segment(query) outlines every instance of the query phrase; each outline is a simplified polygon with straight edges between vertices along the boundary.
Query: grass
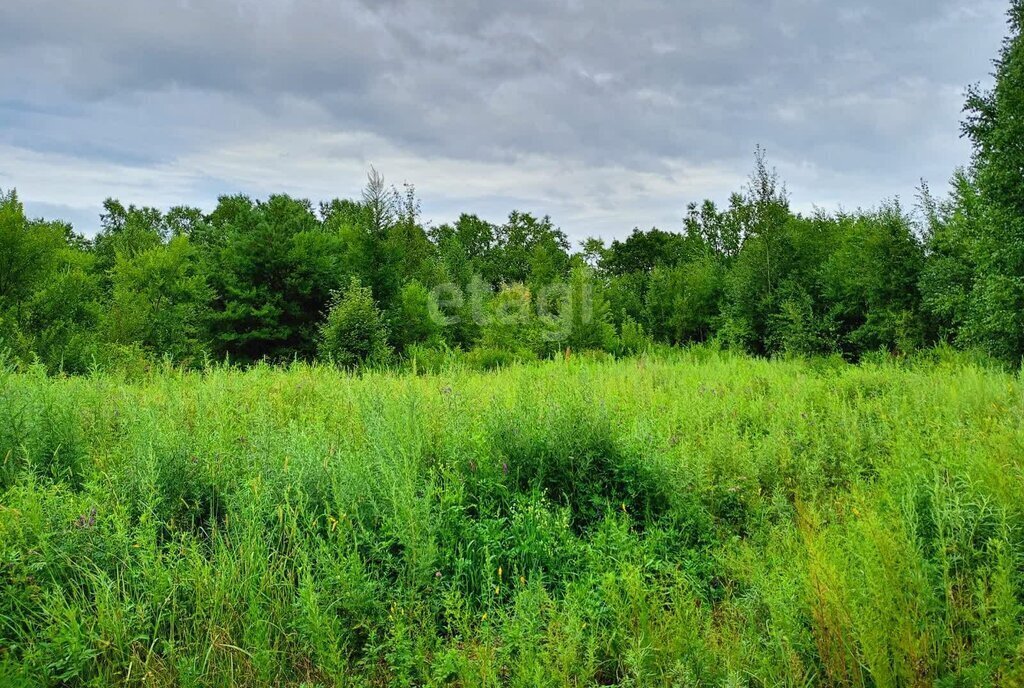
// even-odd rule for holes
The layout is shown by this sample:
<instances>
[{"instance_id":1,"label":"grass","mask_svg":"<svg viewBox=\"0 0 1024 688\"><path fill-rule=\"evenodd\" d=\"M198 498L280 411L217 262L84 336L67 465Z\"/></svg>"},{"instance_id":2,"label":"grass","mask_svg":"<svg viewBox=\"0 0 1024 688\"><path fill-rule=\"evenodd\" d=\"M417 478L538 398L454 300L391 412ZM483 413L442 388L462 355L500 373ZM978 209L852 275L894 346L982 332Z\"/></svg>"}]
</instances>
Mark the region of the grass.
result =
<instances>
[{"instance_id":1,"label":"grass","mask_svg":"<svg viewBox=\"0 0 1024 688\"><path fill-rule=\"evenodd\" d=\"M850 366L832 361L763 361L698 350L614 362L576 358L478 373L457 368L423 375L371 373L359 377L321 367L213 369L204 373L158 372L129 380L113 376L55 379L29 373L0 373L0 685L306 686L421 685L499 686L803 686L1024 685L1024 388L1019 377L965 361L943 359Z\"/></svg>"}]
</instances>

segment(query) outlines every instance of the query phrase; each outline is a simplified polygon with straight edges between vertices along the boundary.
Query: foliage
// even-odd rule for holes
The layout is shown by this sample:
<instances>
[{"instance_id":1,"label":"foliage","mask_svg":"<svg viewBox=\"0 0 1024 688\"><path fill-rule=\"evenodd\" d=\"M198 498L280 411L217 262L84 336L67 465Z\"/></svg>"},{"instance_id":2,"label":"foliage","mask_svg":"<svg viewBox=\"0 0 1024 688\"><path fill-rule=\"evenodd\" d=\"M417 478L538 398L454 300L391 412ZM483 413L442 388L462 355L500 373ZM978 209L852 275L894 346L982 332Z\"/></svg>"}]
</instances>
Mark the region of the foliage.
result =
<instances>
[{"instance_id":1,"label":"foliage","mask_svg":"<svg viewBox=\"0 0 1024 688\"><path fill-rule=\"evenodd\" d=\"M553 323L541 319L538 313L534 295L528 287L522 284L504 285L500 291L489 300L481 329L481 344L484 348L504 350L516 354L528 353L535 355L542 354L557 347Z\"/></svg>"},{"instance_id":2,"label":"foliage","mask_svg":"<svg viewBox=\"0 0 1024 688\"><path fill-rule=\"evenodd\" d=\"M400 291L390 317L390 327L391 341L397 351L403 353L411 346L423 344L434 346L441 344L443 323L432 302L430 293L423 284L415 279L405 284Z\"/></svg>"},{"instance_id":3,"label":"foliage","mask_svg":"<svg viewBox=\"0 0 1024 688\"><path fill-rule=\"evenodd\" d=\"M132 256L118 255L111 277L113 291L109 308L105 313L103 328L108 341L123 345L136 343L155 356L169 355L173 360L186 361L202 358L206 340L206 328L209 317L209 304L213 295L195 257L195 251L187 237L183 235Z\"/></svg>"},{"instance_id":4,"label":"foliage","mask_svg":"<svg viewBox=\"0 0 1024 688\"><path fill-rule=\"evenodd\" d=\"M562 346L574 351L595 350L611 350L615 345L615 328L611 320L610 306L593 271L585 266L578 266L571 271L568 281L561 291L559 302L556 307L554 336Z\"/></svg>"},{"instance_id":5,"label":"foliage","mask_svg":"<svg viewBox=\"0 0 1024 688\"><path fill-rule=\"evenodd\" d=\"M343 367L382 364L390 360L391 352L383 316L377 307L369 288L361 286L357 278L352 279L345 291L335 292L325 319L320 329L318 349L320 356Z\"/></svg>"},{"instance_id":6,"label":"foliage","mask_svg":"<svg viewBox=\"0 0 1024 688\"><path fill-rule=\"evenodd\" d=\"M971 262L976 266L963 332L964 339L1009 362L1019 364L1024 353L1024 151L1020 143L1024 137L1024 44L1024 1L1013 0L1009 13L1011 34L1004 43L996 63L995 84L992 90L985 92L975 87L969 93L965 109L968 115L963 130L975 146L971 174L979 196L977 232L964 238L972 245Z\"/></svg>"},{"instance_id":7,"label":"foliage","mask_svg":"<svg viewBox=\"0 0 1024 688\"><path fill-rule=\"evenodd\" d=\"M1022 476L1007 467L1024 439L1017 409L1024 391L1019 377L974 363L947 348L928 355L852 366L833 358L767 362L696 347L616 362L579 357L474 373L453 362L417 377L370 371L360 376L319 365L210 367L203 373L149 371L133 382L104 374L64 379L0 370L0 582L0 682L4 685L323 685L730 685L1014 685L1023 679L1024 606Z\"/></svg>"},{"instance_id":8,"label":"foliage","mask_svg":"<svg viewBox=\"0 0 1024 688\"><path fill-rule=\"evenodd\" d=\"M63 223L28 219L15 192L0 193L0 350L17 368L41 363L51 372L80 372L124 364L133 369L169 359L186 368L224 359L244 365L316 359L332 296L355 279L371 291L396 353L448 347L495 361L553 357L571 350L630 352L656 344L686 346L709 341L762 356L838 355L849 361L888 355L901 358L938 343L973 349L1019 367L1024 351L1024 157L1019 141L1024 140L1024 2L1011 2L1009 35L996 62L993 89L970 88L963 131L975 146L971 165L955 174L949 196L937 200L924 185L917 218L894 201L851 212L794 213L786 187L759 146L748 182L722 205L708 200L688 204L679 229L651 228L609 242L589 237L574 251L568 237L549 217L513 210L501 224L464 213L453 223L432 226L424 221L414 186L395 188L371 167L362 196L319 203L278 194L261 201L240 195L221 198L211 213L184 206L162 210L106 200L99 234L88 240Z\"/></svg>"}]
</instances>

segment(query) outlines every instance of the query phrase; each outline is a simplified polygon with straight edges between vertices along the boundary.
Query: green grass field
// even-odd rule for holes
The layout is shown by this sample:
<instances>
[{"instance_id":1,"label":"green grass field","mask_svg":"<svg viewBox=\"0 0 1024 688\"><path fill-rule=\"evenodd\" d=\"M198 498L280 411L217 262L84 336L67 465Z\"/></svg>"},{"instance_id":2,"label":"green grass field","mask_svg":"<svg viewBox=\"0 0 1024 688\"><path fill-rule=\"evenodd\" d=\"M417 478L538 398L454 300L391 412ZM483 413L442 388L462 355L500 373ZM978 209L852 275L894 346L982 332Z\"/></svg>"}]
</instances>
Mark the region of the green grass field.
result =
<instances>
[{"instance_id":1,"label":"green grass field","mask_svg":"<svg viewBox=\"0 0 1024 688\"><path fill-rule=\"evenodd\" d=\"M769 362L698 350L616 362L573 359L482 373L456 370L428 375L371 373L357 377L323 367L215 369L203 374L167 371L129 380L103 376L69 379L0 372L0 685L381 685L539 686L1018 685L1024 681L1024 392L1020 377L956 360L850 366L833 361Z\"/></svg>"}]
</instances>

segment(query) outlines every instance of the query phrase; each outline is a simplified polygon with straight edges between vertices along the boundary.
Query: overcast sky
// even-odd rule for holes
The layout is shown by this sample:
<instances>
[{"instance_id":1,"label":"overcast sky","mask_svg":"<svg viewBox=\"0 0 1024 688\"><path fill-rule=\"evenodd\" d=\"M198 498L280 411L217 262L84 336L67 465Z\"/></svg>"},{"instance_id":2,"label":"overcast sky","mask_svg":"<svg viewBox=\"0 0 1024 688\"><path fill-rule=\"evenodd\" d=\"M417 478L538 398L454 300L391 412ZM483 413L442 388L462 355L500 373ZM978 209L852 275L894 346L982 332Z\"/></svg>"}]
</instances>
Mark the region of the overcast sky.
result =
<instances>
[{"instance_id":1,"label":"overcast sky","mask_svg":"<svg viewBox=\"0 0 1024 688\"><path fill-rule=\"evenodd\" d=\"M0 188L16 187L31 214L71 220L80 231L94 232L103 198L162 207L185 203L211 209L220 194L284 192L314 200L357 196L372 163L393 183L413 182L422 198L425 219L437 224L468 211L498 221L514 208L550 215L573 238L623 236L634 226L678 229L687 201L725 198L744 182L758 142L785 179L797 209L870 206L896 194L909 203L922 176L941 189L955 167L968 161L969 148L958 136L964 86L987 79L1004 30L1005 0L714 0L335 1L323 0L4 0L0 5Z\"/></svg>"}]
</instances>

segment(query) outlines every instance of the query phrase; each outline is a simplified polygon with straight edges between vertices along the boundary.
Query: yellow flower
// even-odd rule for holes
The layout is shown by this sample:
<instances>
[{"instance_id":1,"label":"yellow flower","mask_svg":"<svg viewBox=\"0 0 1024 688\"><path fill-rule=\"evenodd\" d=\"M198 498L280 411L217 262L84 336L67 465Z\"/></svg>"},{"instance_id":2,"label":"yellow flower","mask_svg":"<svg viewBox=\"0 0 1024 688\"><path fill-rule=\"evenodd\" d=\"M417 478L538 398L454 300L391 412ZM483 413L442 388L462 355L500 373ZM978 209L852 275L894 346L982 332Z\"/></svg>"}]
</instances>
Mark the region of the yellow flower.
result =
<instances>
[{"instance_id":1,"label":"yellow flower","mask_svg":"<svg viewBox=\"0 0 1024 688\"><path fill-rule=\"evenodd\" d=\"M502 578L503 572L501 565L500 567L499 565L498 572L499 579Z\"/></svg>"},{"instance_id":2,"label":"yellow flower","mask_svg":"<svg viewBox=\"0 0 1024 688\"><path fill-rule=\"evenodd\" d=\"M482 620L486 620L488 615L487 615L486 611L482 616Z\"/></svg>"}]
</instances>

